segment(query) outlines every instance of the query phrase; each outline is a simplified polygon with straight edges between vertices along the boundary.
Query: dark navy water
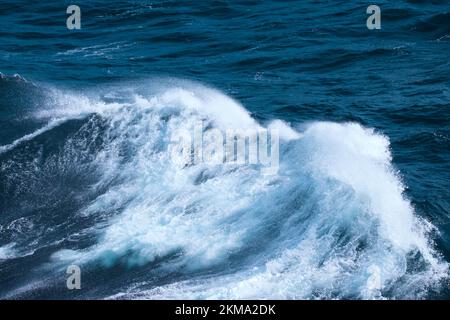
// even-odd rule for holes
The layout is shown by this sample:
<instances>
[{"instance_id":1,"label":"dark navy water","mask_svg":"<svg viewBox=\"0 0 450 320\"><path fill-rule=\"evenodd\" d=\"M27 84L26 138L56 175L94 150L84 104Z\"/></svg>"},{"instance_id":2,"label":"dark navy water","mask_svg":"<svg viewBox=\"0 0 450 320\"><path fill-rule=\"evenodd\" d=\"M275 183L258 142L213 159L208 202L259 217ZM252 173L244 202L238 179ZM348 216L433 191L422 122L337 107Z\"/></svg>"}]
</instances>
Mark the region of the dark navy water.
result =
<instances>
[{"instance_id":1,"label":"dark navy water","mask_svg":"<svg viewBox=\"0 0 450 320\"><path fill-rule=\"evenodd\" d=\"M339 298L448 299L450 244L450 2L440 1L246 1L1 1L0 12L0 298L94 298L194 298L270 298L293 299ZM224 118L250 123L250 117L265 127L277 119L282 120L284 131L302 136L281 143L279 176L266 178L247 168L179 168L170 164L166 137L180 127L190 128L197 117L219 123ZM66 289L66 267L70 264L81 265L82 290ZM81 30L66 29L66 8L72 3L81 7ZM381 7L381 31L366 28L367 8L372 3ZM220 108L220 116L201 113L213 105ZM192 112L190 97L198 97Z\"/></svg>"}]
</instances>

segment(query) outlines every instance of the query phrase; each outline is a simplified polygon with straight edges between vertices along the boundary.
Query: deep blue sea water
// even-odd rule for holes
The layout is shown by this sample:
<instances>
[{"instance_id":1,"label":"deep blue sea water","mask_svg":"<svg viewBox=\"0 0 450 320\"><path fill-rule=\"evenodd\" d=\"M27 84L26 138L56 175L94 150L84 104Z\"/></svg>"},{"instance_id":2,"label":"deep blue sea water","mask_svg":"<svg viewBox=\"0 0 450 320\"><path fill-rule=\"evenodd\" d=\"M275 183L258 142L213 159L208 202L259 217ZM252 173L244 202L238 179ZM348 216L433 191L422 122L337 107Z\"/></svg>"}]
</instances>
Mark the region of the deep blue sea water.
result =
<instances>
[{"instance_id":1,"label":"deep blue sea water","mask_svg":"<svg viewBox=\"0 0 450 320\"><path fill-rule=\"evenodd\" d=\"M0 5L0 298L125 299L217 298L334 299L449 299L450 221L450 1L179 1L3 1ZM276 175L262 175L258 169L247 165L207 165L180 166L170 153L170 137L182 130L191 130L197 121L207 121L209 128L280 128L280 166ZM81 266L82 290L66 289L66 267L72 264ZM66 9L71 3L81 7L81 30L66 29ZM366 8L371 4L380 5L382 30L368 30Z\"/></svg>"}]
</instances>

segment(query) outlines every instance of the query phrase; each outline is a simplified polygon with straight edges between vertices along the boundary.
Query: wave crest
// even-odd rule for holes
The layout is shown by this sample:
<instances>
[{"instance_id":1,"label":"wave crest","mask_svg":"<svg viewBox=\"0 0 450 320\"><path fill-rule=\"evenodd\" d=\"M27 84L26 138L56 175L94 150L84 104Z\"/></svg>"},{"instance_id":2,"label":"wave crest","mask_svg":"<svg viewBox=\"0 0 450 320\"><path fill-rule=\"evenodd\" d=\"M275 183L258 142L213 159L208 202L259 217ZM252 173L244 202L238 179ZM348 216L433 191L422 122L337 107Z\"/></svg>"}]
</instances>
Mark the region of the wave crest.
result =
<instances>
[{"instance_id":1,"label":"wave crest","mask_svg":"<svg viewBox=\"0 0 450 320\"><path fill-rule=\"evenodd\" d=\"M415 216L413 207L404 194L404 185L393 167L388 137L355 123L314 122L304 125L303 130L293 128L278 119L266 125L258 124L239 103L219 91L192 83L180 82L147 91L133 88L95 98L70 95L69 103L57 109L40 110L36 116L60 119L86 119L86 123L64 145L65 155L72 157L86 150L90 156L81 158L97 168L96 182L89 187L95 195L77 211L75 218L94 219L98 224L83 231L97 235L95 243L83 247L60 250L53 255L53 262L58 265L64 263L140 266L152 264L149 279L122 289L122 293L111 297L184 298L419 298L448 275L448 266L434 250L429 235L433 225ZM205 130L235 128L277 128L280 132L280 168L276 175L262 175L258 167L245 164L198 164L182 166L174 160L170 137L192 129L198 121L206 122ZM9 145L8 152L47 131L55 129L52 124ZM177 274L170 281L168 274Z\"/></svg>"}]
</instances>

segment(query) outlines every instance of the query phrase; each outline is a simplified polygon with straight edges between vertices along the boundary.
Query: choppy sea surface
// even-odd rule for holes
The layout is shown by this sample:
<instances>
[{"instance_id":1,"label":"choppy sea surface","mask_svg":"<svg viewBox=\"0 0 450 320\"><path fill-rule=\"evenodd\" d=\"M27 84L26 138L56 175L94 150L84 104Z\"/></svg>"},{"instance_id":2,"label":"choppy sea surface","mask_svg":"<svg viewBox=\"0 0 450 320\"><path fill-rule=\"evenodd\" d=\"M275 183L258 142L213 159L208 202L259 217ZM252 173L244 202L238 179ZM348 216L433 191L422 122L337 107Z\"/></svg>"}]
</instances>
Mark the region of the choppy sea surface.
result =
<instances>
[{"instance_id":1,"label":"choppy sea surface","mask_svg":"<svg viewBox=\"0 0 450 320\"><path fill-rule=\"evenodd\" d=\"M449 299L450 221L450 3L446 1L258 1L6 1L0 4L0 299ZM277 128L280 132L280 162L277 174L262 175L259 167L245 164L210 165L206 163L184 166L174 160L170 137L192 129L199 120L207 124L203 130ZM66 29L66 7L76 3L81 9L81 30ZM376 4L381 8L381 31L366 28L367 5ZM66 289L66 268L75 264L81 267L81 290Z\"/></svg>"}]
</instances>

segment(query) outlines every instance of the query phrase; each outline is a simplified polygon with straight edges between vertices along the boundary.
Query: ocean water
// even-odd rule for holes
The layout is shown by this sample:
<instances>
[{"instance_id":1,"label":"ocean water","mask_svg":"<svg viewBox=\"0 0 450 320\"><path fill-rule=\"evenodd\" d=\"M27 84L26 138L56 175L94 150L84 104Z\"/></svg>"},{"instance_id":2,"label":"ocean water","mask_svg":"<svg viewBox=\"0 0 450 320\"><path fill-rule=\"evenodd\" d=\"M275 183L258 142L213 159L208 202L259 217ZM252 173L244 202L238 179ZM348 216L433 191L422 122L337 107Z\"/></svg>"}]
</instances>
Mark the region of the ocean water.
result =
<instances>
[{"instance_id":1,"label":"ocean water","mask_svg":"<svg viewBox=\"0 0 450 320\"><path fill-rule=\"evenodd\" d=\"M0 299L449 299L450 223L450 6L449 0L421 1L250 1L3 1L0 6ZM262 175L259 166L244 164L179 164L174 156L170 137L193 129L198 121L206 123L204 130L277 128L280 132L279 168L276 174ZM81 30L66 29L66 8L72 3L81 7ZM381 30L368 30L366 7L373 3L381 7ZM81 290L67 290L67 266L78 265L81 270Z\"/></svg>"}]
</instances>

